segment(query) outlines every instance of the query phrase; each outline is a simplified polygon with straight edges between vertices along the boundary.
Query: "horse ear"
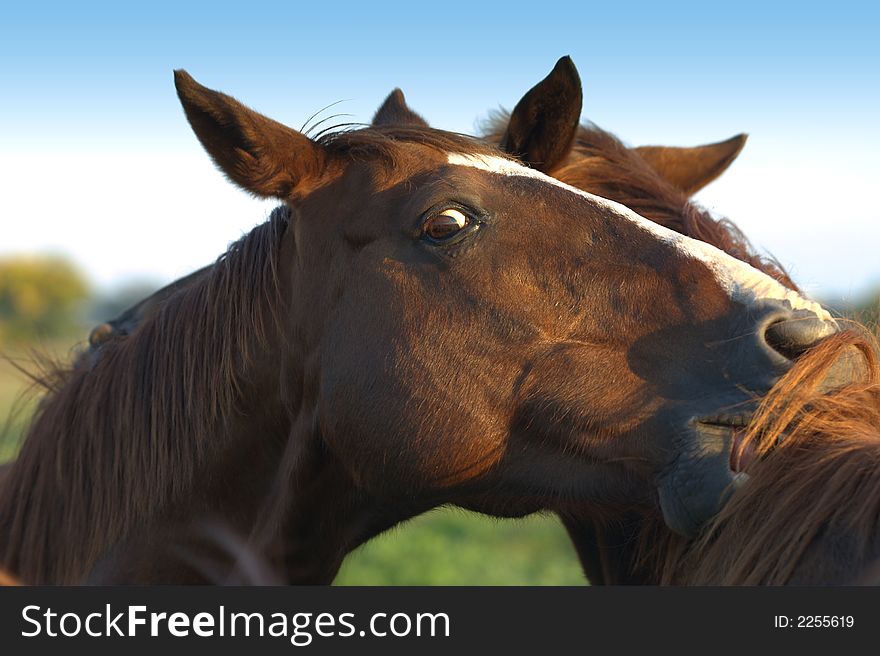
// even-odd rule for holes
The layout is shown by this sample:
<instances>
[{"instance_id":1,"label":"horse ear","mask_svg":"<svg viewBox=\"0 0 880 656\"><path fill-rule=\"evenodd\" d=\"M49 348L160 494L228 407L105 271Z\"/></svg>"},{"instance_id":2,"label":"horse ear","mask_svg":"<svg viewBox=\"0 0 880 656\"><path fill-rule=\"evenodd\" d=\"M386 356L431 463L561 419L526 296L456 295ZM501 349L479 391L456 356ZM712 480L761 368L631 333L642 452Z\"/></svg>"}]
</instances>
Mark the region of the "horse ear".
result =
<instances>
[{"instance_id":1,"label":"horse ear","mask_svg":"<svg viewBox=\"0 0 880 656\"><path fill-rule=\"evenodd\" d=\"M643 146L634 149L660 176L689 195L694 194L721 175L734 161L744 147L748 134L739 134L725 141L694 147Z\"/></svg>"},{"instance_id":2,"label":"horse ear","mask_svg":"<svg viewBox=\"0 0 880 656\"><path fill-rule=\"evenodd\" d=\"M372 126L408 126L429 127L427 122L418 114L409 108L407 104L403 93L399 88L395 88L387 97L374 116L372 122Z\"/></svg>"},{"instance_id":3,"label":"horse ear","mask_svg":"<svg viewBox=\"0 0 880 656\"><path fill-rule=\"evenodd\" d=\"M582 108L582 90L579 75L570 57L566 56L559 59L551 73L526 93L513 110L507 129L500 143L500 148L508 153L517 156L526 163L543 172L549 171L566 157L576 136Z\"/></svg>"},{"instance_id":4,"label":"horse ear","mask_svg":"<svg viewBox=\"0 0 880 656\"><path fill-rule=\"evenodd\" d=\"M250 109L231 97L200 85L185 70L175 70L175 86L187 118L198 139L217 165L233 182L257 196L285 199L306 194L319 183L329 158L323 147L296 131Z\"/></svg>"}]
</instances>

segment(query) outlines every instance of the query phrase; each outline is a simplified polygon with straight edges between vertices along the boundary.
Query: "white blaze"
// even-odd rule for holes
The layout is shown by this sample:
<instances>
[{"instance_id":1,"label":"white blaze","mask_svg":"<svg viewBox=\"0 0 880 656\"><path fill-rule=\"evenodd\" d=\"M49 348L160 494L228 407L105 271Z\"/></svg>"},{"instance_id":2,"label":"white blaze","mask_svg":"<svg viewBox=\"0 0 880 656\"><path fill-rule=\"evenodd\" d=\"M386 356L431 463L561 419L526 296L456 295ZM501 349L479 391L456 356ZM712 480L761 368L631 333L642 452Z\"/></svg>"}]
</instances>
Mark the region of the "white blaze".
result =
<instances>
[{"instance_id":1,"label":"white blaze","mask_svg":"<svg viewBox=\"0 0 880 656\"><path fill-rule=\"evenodd\" d=\"M593 202L606 207L622 218L631 221L684 254L705 264L732 299L748 306L761 299L770 299L790 302L792 310L806 310L816 314L819 319L833 322L832 315L820 305L787 288L763 272L709 244L686 236L646 219L623 205L584 191L511 160L502 157L452 153L447 157L450 164L475 168L501 175L533 178L589 199Z\"/></svg>"}]
</instances>

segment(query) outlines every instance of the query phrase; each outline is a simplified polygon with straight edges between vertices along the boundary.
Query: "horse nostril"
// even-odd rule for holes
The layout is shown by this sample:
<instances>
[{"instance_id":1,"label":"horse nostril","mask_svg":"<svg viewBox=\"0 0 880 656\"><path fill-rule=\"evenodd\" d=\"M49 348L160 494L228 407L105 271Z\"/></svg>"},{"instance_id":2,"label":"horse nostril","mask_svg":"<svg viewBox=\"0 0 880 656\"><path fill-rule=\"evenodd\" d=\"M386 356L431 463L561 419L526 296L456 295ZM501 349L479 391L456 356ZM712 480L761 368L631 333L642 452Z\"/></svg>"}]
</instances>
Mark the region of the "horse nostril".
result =
<instances>
[{"instance_id":1,"label":"horse nostril","mask_svg":"<svg viewBox=\"0 0 880 656\"><path fill-rule=\"evenodd\" d=\"M796 312L791 316L774 322L767 326L764 333L764 340L769 347L789 360L794 360L820 341L838 330L837 325L831 321L824 321L811 312Z\"/></svg>"}]
</instances>

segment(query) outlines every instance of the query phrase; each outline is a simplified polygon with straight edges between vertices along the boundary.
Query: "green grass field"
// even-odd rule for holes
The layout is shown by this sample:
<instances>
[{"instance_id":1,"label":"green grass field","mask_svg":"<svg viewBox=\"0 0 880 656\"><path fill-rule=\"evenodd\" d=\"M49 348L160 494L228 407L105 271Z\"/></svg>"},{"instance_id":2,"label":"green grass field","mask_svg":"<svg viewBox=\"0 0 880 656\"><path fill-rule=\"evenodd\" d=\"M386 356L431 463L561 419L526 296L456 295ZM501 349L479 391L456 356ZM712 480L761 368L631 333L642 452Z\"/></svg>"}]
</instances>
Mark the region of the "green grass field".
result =
<instances>
[{"instance_id":1,"label":"green grass field","mask_svg":"<svg viewBox=\"0 0 880 656\"><path fill-rule=\"evenodd\" d=\"M335 583L339 585L583 585L585 581L573 549L559 521L553 516L534 516L520 520L498 520L453 508L443 508L414 519L376 538L353 553L346 561ZM0 463L14 456L20 434L35 403L33 398L23 406L12 421L7 420L27 384L27 379L6 360L0 358L0 428L6 432L0 443ZM44 346L42 350L61 355L69 353L70 342L61 341ZM18 361L28 356L25 348L3 347L3 354Z\"/></svg>"},{"instance_id":2,"label":"green grass field","mask_svg":"<svg viewBox=\"0 0 880 656\"><path fill-rule=\"evenodd\" d=\"M353 553L344 564L336 580L335 585L584 585L585 580L575 554L564 529L555 517L535 515L521 520L498 520L453 508L444 508L419 517L371 541Z\"/></svg>"}]
</instances>

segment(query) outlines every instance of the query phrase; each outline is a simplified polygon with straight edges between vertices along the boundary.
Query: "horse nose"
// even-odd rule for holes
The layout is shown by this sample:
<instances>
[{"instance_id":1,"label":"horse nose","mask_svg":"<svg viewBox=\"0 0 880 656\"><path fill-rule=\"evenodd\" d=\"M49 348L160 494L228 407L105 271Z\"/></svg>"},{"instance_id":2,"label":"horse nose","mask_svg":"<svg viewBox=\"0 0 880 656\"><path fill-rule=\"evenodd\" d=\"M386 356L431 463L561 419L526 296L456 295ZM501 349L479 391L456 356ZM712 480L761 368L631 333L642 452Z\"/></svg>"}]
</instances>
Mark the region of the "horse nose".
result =
<instances>
[{"instance_id":1,"label":"horse nose","mask_svg":"<svg viewBox=\"0 0 880 656\"><path fill-rule=\"evenodd\" d=\"M794 360L818 342L839 330L837 324L833 321L822 319L812 312L805 310L795 310L782 317L777 317L770 321L763 331L763 340L766 347L790 361Z\"/></svg>"}]
</instances>

